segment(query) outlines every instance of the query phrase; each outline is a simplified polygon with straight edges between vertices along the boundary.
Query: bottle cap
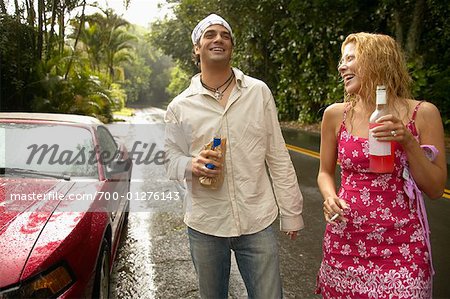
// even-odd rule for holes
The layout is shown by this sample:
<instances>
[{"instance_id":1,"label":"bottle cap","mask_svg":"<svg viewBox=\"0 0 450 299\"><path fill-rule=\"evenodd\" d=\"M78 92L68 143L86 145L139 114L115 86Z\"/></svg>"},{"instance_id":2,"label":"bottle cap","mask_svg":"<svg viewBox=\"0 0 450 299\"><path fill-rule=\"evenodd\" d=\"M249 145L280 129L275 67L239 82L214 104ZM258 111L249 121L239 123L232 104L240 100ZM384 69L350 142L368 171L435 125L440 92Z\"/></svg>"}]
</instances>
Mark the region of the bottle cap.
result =
<instances>
[{"instance_id":1,"label":"bottle cap","mask_svg":"<svg viewBox=\"0 0 450 299\"><path fill-rule=\"evenodd\" d=\"M387 103L386 96L386 87L383 85L379 85L377 86L376 95L376 104L385 104Z\"/></svg>"},{"instance_id":2,"label":"bottle cap","mask_svg":"<svg viewBox=\"0 0 450 299\"><path fill-rule=\"evenodd\" d=\"M213 143L212 148L214 148L220 145L221 143L221 138L216 137L213 139Z\"/></svg>"}]
</instances>

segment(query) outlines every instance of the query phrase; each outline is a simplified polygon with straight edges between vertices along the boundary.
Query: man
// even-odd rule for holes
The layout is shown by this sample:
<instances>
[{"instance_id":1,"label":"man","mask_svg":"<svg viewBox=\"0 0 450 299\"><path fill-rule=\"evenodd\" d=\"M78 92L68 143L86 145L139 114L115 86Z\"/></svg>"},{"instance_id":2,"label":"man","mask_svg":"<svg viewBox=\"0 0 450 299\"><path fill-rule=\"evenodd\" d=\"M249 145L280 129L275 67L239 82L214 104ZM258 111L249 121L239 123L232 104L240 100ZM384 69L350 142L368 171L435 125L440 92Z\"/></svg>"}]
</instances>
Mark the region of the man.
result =
<instances>
[{"instance_id":1,"label":"man","mask_svg":"<svg viewBox=\"0 0 450 299\"><path fill-rule=\"evenodd\" d=\"M231 249L234 251L239 270L246 286L249 298L281 298L282 294L276 234L271 225L280 213L281 228L291 239L295 239L299 230L303 228L302 209L303 201L293 166L284 142L278 122L276 108L271 92L265 83L244 74L236 68L232 68L230 62L234 44L234 38L230 25L218 15L212 14L199 22L192 33L193 50L201 72L193 77L190 86L170 103L165 116L166 126L166 151L169 161L166 165L169 178L182 181L186 179L188 184L187 205L184 221L187 225L192 258L198 277L201 298L228 298ZM209 143L216 135L226 141L226 153L205 149L204 145ZM220 175L224 176L223 184L216 189L207 188L198 181L200 177L216 178ZM214 165L214 170L204 166L210 163ZM267 163L272 183L266 170Z\"/></svg>"}]
</instances>

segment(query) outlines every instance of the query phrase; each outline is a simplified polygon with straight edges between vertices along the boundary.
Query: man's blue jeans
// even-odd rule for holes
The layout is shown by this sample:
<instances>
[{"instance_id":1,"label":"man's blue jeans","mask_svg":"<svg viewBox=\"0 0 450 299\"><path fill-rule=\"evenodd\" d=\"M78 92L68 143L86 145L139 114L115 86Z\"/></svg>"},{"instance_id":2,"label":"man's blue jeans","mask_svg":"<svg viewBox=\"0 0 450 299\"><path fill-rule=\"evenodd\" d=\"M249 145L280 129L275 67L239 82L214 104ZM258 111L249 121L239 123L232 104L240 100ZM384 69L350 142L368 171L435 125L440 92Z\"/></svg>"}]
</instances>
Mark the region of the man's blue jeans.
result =
<instances>
[{"instance_id":1,"label":"man's blue jeans","mask_svg":"<svg viewBox=\"0 0 450 299\"><path fill-rule=\"evenodd\" d=\"M188 227L188 231L191 255L199 280L199 286L201 298L210 299L228 298L228 293L231 258L231 250L234 251L238 267L246 287L249 298L262 299L276 299L282 297L282 291L279 267L278 246L276 236L271 226L257 233L249 235L244 235L237 237L217 237L201 233L193 229Z\"/></svg>"}]
</instances>

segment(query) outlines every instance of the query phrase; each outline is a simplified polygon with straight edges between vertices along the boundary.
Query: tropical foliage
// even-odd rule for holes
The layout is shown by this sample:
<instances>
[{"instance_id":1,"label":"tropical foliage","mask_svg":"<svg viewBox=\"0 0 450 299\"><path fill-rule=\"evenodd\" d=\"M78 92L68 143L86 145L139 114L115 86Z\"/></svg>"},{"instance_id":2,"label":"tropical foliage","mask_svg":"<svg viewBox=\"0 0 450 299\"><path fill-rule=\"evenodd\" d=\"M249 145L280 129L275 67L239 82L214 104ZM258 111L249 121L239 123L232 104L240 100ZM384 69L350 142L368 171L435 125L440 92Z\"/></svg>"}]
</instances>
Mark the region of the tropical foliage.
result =
<instances>
[{"instance_id":1,"label":"tropical foliage","mask_svg":"<svg viewBox=\"0 0 450 299\"><path fill-rule=\"evenodd\" d=\"M341 43L349 33L362 31L385 33L395 37L405 50L412 75L415 80L414 93L415 97L433 102L440 108L447 129L450 129L450 52L447 50L450 44L450 26L446 19L450 12L450 2L445 0L411 0L403 1L391 0L369 1L347 0L317 0L311 1L289 0L235 1L209 0L169 0L174 6L174 18L155 23L152 28L152 41L162 49L167 55L171 55L185 72L190 75L197 71L191 62L190 58L192 47L189 37L190 31L200 19L213 12L221 15L231 23L236 41L234 64L249 74L264 80L273 90L281 118L287 120L298 120L304 122L319 122L324 107L342 99L343 89L337 71Z\"/></svg>"},{"instance_id":2,"label":"tropical foliage","mask_svg":"<svg viewBox=\"0 0 450 299\"><path fill-rule=\"evenodd\" d=\"M450 129L450 51L450 24L447 20L450 10L450 2L446 0L372 0L368 1L350 0L263 0L259 1L187 0L165 0L173 9L173 16L154 22L149 30L133 26L109 9L97 9L97 13L86 15L86 8L96 6L96 0L0 0L0 73L1 79L0 110L27 110L83 113L97 116L107 121L112 118L111 112L133 102L162 107L188 85L190 77L198 71L191 60L190 32L200 19L213 12L224 16L232 25L236 42L233 64L249 74L265 81L273 91L281 119L313 123L319 121L324 107L342 99L343 88L336 69L340 54L340 44L349 33L361 31L386 33L394 37L404 48L415 84L413 90L416 98L429 100L439 107L448 132ZM125 5L136 0L124 0Z\"/></svg>"},{"instance_id":3,"label":"tropical foliage","mask_svg":"<svg viewBox=\"0 0 450 299\"><path fill-rule=\"evenodd\" d=\"M145 37L149 33L133 26L110 9L97 8L95 13L86 15L86 8L96 6L96 2L89 3L85 0L16 0L13 4L0 0L0 54L1 94L0 111L33 111L75 113L95 116L106 122L112 121L112 111L123 108L127 102L139 101L157 106L169 100L164 88L169 84L170 60L152 47ZM9 5L12 9L6 10Z\"/></svg>"}]
</instances>

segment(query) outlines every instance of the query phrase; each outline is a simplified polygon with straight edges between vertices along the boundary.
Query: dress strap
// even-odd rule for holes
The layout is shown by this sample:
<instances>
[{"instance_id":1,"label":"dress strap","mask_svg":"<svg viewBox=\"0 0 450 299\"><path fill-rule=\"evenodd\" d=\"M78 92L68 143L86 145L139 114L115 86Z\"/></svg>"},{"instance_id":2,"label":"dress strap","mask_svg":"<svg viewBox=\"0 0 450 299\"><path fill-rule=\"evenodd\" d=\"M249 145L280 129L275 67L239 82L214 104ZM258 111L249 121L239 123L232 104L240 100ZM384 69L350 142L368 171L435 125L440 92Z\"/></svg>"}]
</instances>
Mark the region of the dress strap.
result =
<instances>
[{"instance_id":1,"label":"dress strap","mask_svg":"<svg viewBox=\"0 0 450 299\"><path fill-rule=\"evenodd\" d=\"M424 101L420 101L415 107L412 115L411 120L414 121L416 117L417 113L418 110L420 106Z\"/></svg>"},{"instance_id":2,"label":"dress strap","mask_svg":"<svg viewBox=\"0 0 450 299\"><path fill-rule=\"evenodd\" d=\"M420 106L424 101L420 101L414 108L413 115L412 113L411 119L407 125L408 128L413 135L414 136L417 138L418 138L418 133L417 129L415 125L415 121L418 110Z\"/></svg>"}]
</instances>

